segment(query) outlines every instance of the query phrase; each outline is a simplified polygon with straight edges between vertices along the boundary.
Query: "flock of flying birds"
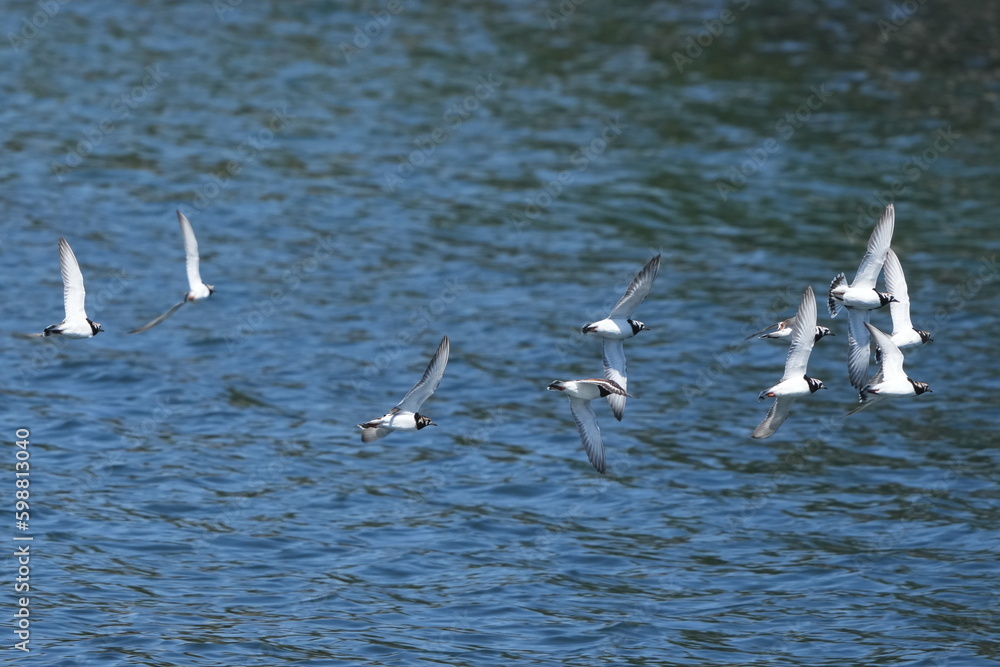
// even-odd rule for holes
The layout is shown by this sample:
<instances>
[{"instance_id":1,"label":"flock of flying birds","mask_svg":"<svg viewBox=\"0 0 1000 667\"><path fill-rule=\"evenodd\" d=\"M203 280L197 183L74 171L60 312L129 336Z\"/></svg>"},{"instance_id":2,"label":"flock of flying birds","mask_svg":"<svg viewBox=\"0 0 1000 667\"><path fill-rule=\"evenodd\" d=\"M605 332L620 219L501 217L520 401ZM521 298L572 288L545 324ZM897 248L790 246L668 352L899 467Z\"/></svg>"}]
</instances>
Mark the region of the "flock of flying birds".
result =
<instances>
[{"instance_id":1,"label":"flock of flying birds","mask_svg":"<svg viewBox=\"0 0 1000 667\"><path fill-rule=\"evenodd\" d=\"M831 318L846 308L849 317L848 366L850 381L859 392L859 404L848 415L889 397L914 396L931 391L927 383L914 381L904 373L902 350L932 341L930 333L912 327L907 287L899 259L890 248L894 227L894 207L890 204L876 225L853 282L848 285L842 272L831 283L827 297ZM589 461L601 475L606 472L605 449L591 400L606 397L616 419L622 420L627 397L627 370L623 341L648 328L631 316L650 292L660 265L661 255L656 255L636 275L607 318L585 325L581 332L602 338L604 377L554 381L546 388L563 392L569 398L570 408ZM758 399L775 398L762 423L752 432L752 438L765 438L775 433L787 417L796 398L807 396L826 387L821 380L807 376L808 361L815 342L834 333L817 323L817 302L812 286L806 288L795 316L746 337L788 340L790 344L781 381L758 395ZM418 411L439 387L450 355L450 340L444 336L423 375L400 402L382 417L359 424L363 443L375 441L394 431L416 431L436 423ZM89 338L105 330L86 316L83 275L75 255L65 238L59 238L60 265L64 287L64 320L31 337L61 336L78 339ZM183 299L160 316L128 333L143 333L166 320L186 303L206 300L216 289L201 280L197 240L190 222L179 210L177 214L184 241L189 289ZM870 325L871 311L889 304L893 323L891 336ZM875 344L878 373L868 379L872 340ZM877 276L884 271L887 293L876 290Z\"/></svg>"},{"instance_id":2,"label":"flock of flying birds","mask_svg":"<svg viewBox=\"0 0 1000 667\"><path fill-rule=\"evenodd\" d=\"M831 283L828 293L828 306L831 317L836 317L845 308L849 314L848 369L852 386L859 390L859 404L847 416L889 397L915 396L932 391L927 383L912 380L903 370L902 349L918 346L932 341L931 333L912 327L907 286L900 262L890 247L895 225L894 206L889 204L874 229L853 282L848 285L844 273L837 275ZM785 372L778 384L760 393L758 399L776 398L765 418L752 434L753 438L765 438L773 434L786 419L796 398L809 395L825 387L822 381L806 374L808 362L814 343L832 333L827 327L816 326L817 312L816 299L811 286L806 288L795 317L758 332L761 338L789 338L791 344L786 357ZM870 324L871 311L889 304L894 331L889 336ZM870 380L868 375L871 352L871 339L875 342L878 371ZM887 293L876 290L877 276L884 271Z\"/></svg>"}]
</instances>

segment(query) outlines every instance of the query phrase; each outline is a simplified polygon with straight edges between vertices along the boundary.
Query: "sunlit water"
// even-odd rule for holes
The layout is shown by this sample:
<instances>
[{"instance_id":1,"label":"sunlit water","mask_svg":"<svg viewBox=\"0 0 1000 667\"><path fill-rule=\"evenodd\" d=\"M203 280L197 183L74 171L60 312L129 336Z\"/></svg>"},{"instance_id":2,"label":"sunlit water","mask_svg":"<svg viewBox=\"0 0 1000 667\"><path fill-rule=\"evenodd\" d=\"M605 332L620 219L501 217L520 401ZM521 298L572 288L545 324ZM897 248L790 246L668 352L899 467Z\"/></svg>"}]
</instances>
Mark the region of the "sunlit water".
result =
<instances>
[{"instance_id":1,"label":"sunlit water","mask_svg":"<svg viewBox=\"0 0 1000 667\"><path fill-rule=\"evenodd\" d=\"M997 97L996 8L984 3L924 4L911 18L879 4L860 12L834 2L774 10L742 2L610 9L598 4L360 4L335 10L225 1L104 7L62 5L27 39L36 7L7 2L2 75L4 155L0 163L6 387L0 409L8 471L14 470L16 428L31 429L31 660L52 665L498 664L983 665L997 661L997 335ZM907 273L915 326L934 330L935 343L907 355L907 371L935 393L882 405L840 422L856 399L846 373L846 320L819 317L838 334L817 344L809 367L830 389L800 401L779 433L764 442L748 438L768 408L755 397L781 377L785 345L742 336L791 313L806 284L821 294L838 271L853 275L884 199L897 202L896 250ZM655 288L636 315L652 329L627 342L632 398L621 424L597 404L611 469L603 478L586 461L565 398L543 390L549 381L601 374L600 342L581 337L578 326L605 315L633 274L656 252L664 256ZM355 424L382 414L416 381L444 333L453 351L443 384L424 409L440 426L362 446ZM86 275L89 313L107 332L84 342L17 338L62 319L57 238L71 241ZM177 208L188 213L201 243L202 275L218 292L143 335L124 334L174 304L186 290ZM12 538L15 482L8 472L3 490ZM13 586L17 563L6 558L4 586Z\"/></svg>"}]
</instances>

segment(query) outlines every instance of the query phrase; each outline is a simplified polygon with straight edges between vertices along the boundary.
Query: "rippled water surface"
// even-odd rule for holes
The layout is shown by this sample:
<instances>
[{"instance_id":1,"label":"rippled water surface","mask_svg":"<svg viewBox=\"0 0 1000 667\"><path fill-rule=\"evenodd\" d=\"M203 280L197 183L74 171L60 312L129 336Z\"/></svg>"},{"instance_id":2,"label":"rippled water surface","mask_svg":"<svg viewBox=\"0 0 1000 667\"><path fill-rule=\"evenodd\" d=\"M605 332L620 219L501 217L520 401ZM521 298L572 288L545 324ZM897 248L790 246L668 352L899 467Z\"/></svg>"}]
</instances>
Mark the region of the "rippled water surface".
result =
<instances>
[{"instance_id":1,"label":"rippled water surface","mask_svg":"<svg viewBox=\"0 0 1000 667\"><path fill-rule=\"evenodd\" d=\"M605 665L990 665L999 659L997 372L1000 18L993 3L795 3L780 10L761 3L417 3L311 4L221 1L89 5L4 3L0 256L6 381L1 402L6 540L30 535L30 660L45 665ZM885 403L840 422L857 397L846 379L846 320L819 316L838 335L818 342L809 367L830 389L800 401L774 438L748 438L768 407L755 398L782 374L785 346L742 336L791 313L806 284L821 294L840 270L853 277L874 219L888 200L897 202L894 247L907 273L915 326L933 330L935 343L907 354L906 371L934 393ZM610 473L602 477L586 461L565 398L544 390L549 381L601 374L600 344L579 334L579 326L604 315L636 270L662 252L660 277L636 316L651 328L626 344L633 398L621 423L595 402L608 451ZM424 410L441 426L362 445L355 424L383 413L413 384L443 334L453 341L448 373ZM68 237L86 275L89 313L107 332L85 342L24 339L62 317L58 237ZM145 334L124 334L175 303L187 288L175 209L186 211L199 235L203 276L218 292ZM14 526L15 430L30 429L30 529ZM13 616L16 557L4 559L5 617ZM7 619L1 635L13 646L15 623ZM887 311L872 322L891 329Z\"/></svg>"}]
</instances>

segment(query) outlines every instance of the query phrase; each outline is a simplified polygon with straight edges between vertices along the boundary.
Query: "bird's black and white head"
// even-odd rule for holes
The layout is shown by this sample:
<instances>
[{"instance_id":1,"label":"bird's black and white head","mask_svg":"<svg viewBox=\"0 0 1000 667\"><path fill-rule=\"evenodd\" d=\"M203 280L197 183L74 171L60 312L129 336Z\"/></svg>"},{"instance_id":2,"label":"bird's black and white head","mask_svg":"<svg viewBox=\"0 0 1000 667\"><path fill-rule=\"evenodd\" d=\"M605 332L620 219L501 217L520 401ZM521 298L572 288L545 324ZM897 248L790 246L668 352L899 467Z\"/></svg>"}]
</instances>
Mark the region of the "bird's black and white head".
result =
<instances>
[{"instance_id":1,"label":"bird's black and white head","mask_svg":"<svg viewBox=\"0 0 1000 667\"><path fill-rule=\"evenodd\" d=\"M414 417L417 430L420 430L427 426L432 425L436 426L437 425L428 417L415 412Z\"/></svg>"},{"instance_id":2,"label":"bird's black and white head","mask_svg":"<svg viewBox=\"0 0 1000 667\"><path fill-rule=\"evenodd\" d=\"M553 390L564 391L566 382L557 380L550 383L547 388L549 390Z\"/></svg>"},{"instance_id":3,"label":"bird's black and white head","mask_svg":"<svg viewBox=\"0 0 1000 667\"><path fill-rule=\"evenodd\" d=\"M803 376L810 389L810 393L814 393L820 389L826 389L825 385L820 379L807 376Z\"/></svg>"},{"instance_id":4,"label":"bird's black and white head","mask_svg":"<svg viewBox=\"0 0 1000 667\"><path fill-rule=\"evenodd\" d=\"M628 322L632 329L632 334L633 336L637 334L643 330L648 330L648 329L643 322L636 320L629 319Z\"/></svg>"},{"instance_id":5,"label":"bird's black and white head","mask_svg":"<svg viewBox=\"0 0 1000 667\"><path fill-rule=\"evenodd\" d=\"M880 308L892 302L899 302L893 295L883 292L879 292L875 290L879 298L880 302Z\"/></svg>"},{"instance_id":6,"label":"bird's black and white head","mask_svg":"<svg viewBox=\"0 0 1000 667\"><path fill-rule=\"evenodd\" d=\"M918 330L914 329L919 336L923 345L929 342L933 342L933 338L931 336L931 332L923 330Z\"/></svg>"},{"instance_id":7,"label":"bird's black and white head","mask_svg":"<svg viewBox=\"0 0 1000 667\"><path fill-rule=\"evenodd\" d=\"M920 395L927 392L933 393L928 384L924 382L918 382L908 378L914 389L915 395Z\"/></svg>"},{"instance_id":8,"label":"bird's black and white head","mask_svg":"<svg viewBox=\"0 0 1000 667\"><path fill-rule=\"evenodd\" d=\"M89 319L87 321L90 326L92 331L92 335L96 335L96 334L104 331L100 323L94 322Z\"/></svg>"},{"instance_id":9,"label":"bird's black and white head","mask_svg":"<svg viewBox=\"0 0 1000 667\"><path fill-rule=\"evenodd\" d=\"M823 326L816 326L816 334L814 342L818 342L822 338L825 336L832 336L836 335L828 328Z\"/></svg>"}]
</instances>

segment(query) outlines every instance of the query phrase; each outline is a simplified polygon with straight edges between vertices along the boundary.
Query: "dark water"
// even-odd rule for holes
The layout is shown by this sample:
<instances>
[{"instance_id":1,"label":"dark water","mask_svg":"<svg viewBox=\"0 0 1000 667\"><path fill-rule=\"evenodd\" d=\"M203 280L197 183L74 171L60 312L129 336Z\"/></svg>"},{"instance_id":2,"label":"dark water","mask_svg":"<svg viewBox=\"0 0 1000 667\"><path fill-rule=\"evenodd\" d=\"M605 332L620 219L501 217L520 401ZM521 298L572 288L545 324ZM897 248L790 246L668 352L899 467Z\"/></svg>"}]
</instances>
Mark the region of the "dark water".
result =
<instances>
[{"instance_id":1,"label":"dark water","mask_svg":"<svg viewBox=\"0 0 1000 667\"><path fill-rule=\"evenodd\" d=\"M30 661L50 665L659 664L682 665L988 665L998 661L998 346L998 11L992 3L797 3L776 10L760 3L659 3L610 9L598 3L374 3L324 7L223 1L78 5L4 3L1 184L5 391L1 401L8 537L31 535ZM846 321L820 318L839 335L819 342L809 366L831 389L799 402L787 424L769 441L748 438L767 409L755 397L782 375L783 345L741 342L744 334L790 313L806 284L822 293L836 272L854 273L883 199L897 202L895 247L907 272L915 325L934 330L935 343L907 355L907 371L935 393L884 404L839 423L856 398L846 379ZM576 328L605 314L629 278L657 251L664 266L638 316L652 329L627 343L633 399L621 424L598 405L612 471L602 479L586 462L564 398L543 391L548 381L600 374L600 347ZM383 413L410 388L444 333L452 339L452 357L440 390L425 409L442 426L362 446L355 424ZM108 330L92 340L60 342L18 339L62 318L56 239L68 236L86 274L89 314ZM174 303L186 288L175 209L186 210L200 237L203 277L219 291L145 335L123 334ZM15 430L30 428L30 531L14 527ZM16 558L4 566L5 617L15 614ZM2 632L13 647L15 621Z\"/></svg>"}]
</instances>

